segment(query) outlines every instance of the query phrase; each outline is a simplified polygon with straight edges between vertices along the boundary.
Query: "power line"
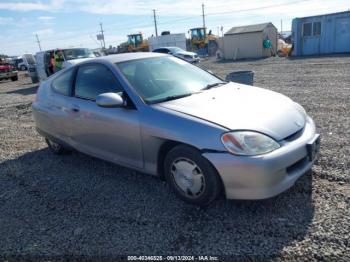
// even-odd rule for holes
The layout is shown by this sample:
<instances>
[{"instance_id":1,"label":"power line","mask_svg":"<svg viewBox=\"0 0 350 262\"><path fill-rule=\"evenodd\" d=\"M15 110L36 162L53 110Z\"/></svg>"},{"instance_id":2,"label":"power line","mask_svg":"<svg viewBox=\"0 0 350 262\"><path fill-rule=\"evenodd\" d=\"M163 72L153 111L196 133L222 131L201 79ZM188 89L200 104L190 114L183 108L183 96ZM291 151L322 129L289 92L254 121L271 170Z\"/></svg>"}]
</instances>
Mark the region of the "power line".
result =
<instances>
[{"instance_id":1,"label":"power line","mask_svg":"<svg viewBox=\"0 0 350 262\"><path fill-rule=\"evenodd\" d=\"M276 7L286 6L294 4L312 1L313 0L306 0L302 1L298 0L299 1L288 2L290 3L284 3L272 5L262 6L254 8L245 9L231 10L221 12L209 13L204 14L204 4L201 5L203 5L202 9L202 17L205 18L205 16L213 16L223 14L246 12L259 10L271 8ZM168 20L159 22L157 20L157 25L162 25L171 24L178 21L184 21L194 19L198 19L199 15L194 15L196 16L187 16L179 18L171 19L166 19ZM41 41L48 42L53 42L62 41L66 39L73 39L77 37L77 35L73 35L75 36L69 36L56 39L41 39ZM112 31L131 29L137 27L150 26L150 24L136 24L131 27L126 27L116 26L116 29ZM92 33L89 28L88 30L80 29L78 33L87 32L87 35L92 34ZM12 47L17 46L23 45L19 43L8 45ZM319 9L315 9L312 11L319 10L324 10L324 8L320 9L319 7ZM106 26L109 28L114 25L110 24ZM101 30L104 32L102 28L102 24L100 24L101 26ZM204 19L203 24L205 24L205 20ZM118 24L115 25L119 25L119 22ZM83 36L83 34L80 35ZM25 44L24 41L23 44Z\"/></svg>"},{"instance_id":2,"label":"power line","mask_svg":"<svg viewBox=\"0 0 350 262\"><path fill-rule=\"evenodd\" d=\"M38 37L38 34L36 34L36 37L39 48L40 51L42 51L40 41Z\"/></svg>"},{"instance_id":3,"label":"power line","mask_svg":"<svg viewBox=\"0 0 350 262\"><path fill-rule=\"evenodd\" d=\"M189 20L193 19L197 19L198 16L188 16L184 17L175 19L167 20L163 22L158 22L158 24L171 24L175 22Z\"/></svg>"},{"instance_id":4,"label":"power line","mask_svg":"<svg viewBox=\"0 0 350 262\"><path fill-rule=\"evenodd\" d=\"M153 11L154 23L155 29L156 37L158 37L157 24L156 15L156 11L154 8Z\"/></svg>"},{"instance_id":5,"label":"power line","mask_svg":"<svg viewBox=\"0 0 350 262\"><path fill-rule=\"evenodd\" d=\"M283 30L283 22L281 18L281 31L280 32L282 36Z\"/></svg>"},{"instance_id":6,"label":"power line","mask_svg":"<svg viewBox=\"0 0 350 262\"><path fill-rule=\"evenodd\" d=\"M207 16L224 14L233 13L243 12L254 11L260 10L267 9L275 7L279 7L286 6L294 4L308 2L314 0L297 0L299 1L295 1L287 3L276 4L264 6L253 8L246 9L242 9L227 11L212 13L208 13Z\"/></svg>"}]
</instances>

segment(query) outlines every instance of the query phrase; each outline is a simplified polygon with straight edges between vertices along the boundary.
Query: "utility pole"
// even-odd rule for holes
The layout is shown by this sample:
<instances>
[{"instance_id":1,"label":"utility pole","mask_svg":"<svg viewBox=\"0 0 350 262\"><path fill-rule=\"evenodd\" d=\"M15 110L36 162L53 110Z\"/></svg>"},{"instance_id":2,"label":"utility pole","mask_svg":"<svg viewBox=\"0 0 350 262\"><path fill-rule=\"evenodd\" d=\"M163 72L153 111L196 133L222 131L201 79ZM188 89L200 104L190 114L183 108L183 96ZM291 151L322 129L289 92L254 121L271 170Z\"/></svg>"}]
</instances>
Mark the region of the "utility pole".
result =
<instances>
[{"instance_id":1,"label":"utility pole","mask_svg":"<svg viewBox=\"0 0 350 262\"><path fill-rule=\"evenodd\" d=\"M202 3L202 16L203 22L204 38L204 43L208 43L208 44L205 44L206 47L205 48L207 55L209 52L209 45L208 45L209 43L207 42L207 35L205 21L204 3Z\"/></svg>"},{"instance_id":2,"label":"utility pole","mask_svg":"<svg viewBox=\"0 0 350 262\"><path fill-rule=\"evenodd\" d=\"M158 37L157 26L156 15L156 11L157 10L153 9L154 22L155 30L156 37Z\"/></svg>"},{"instance_id":3,"label":"utility pole","mask_svg":"<svg viewBox=\"0 0 350 262\"><path fill-rule=\"evenodd\" d=\"M281 20L281 37L282 35L283 30L282 23L282 18Z\"/></svg>"},{"instance_id":4,"label":"utility pole","mask_svg":"<svg viewBox=\"0 0 350 262\"><path fill-rule=\"evenodd\" d=\"M36 37L39 48L40 51L42 51L42 50L41 46L40 41L37 34L36 33Z\"/></svg>"},{"instance_id":5,"label":"utility pole","mask_svg":"<svg viewBox=\"0 0 350 262\"><path fill-rule=\"evenodd\" d=\"M203 24L203 28L207 27L205 25L205 18L204 7L204 3L202 3L202 12Z\"/></svg>"},{"instance_id":6,"label":"utility pole","mask_svg":"<svg viewBox=\"0 0 350 262\"><path fill-rule=\"evenodd\" d=\"M103 48L105 49L105 44L104 33L102 25L102 23L100 23L101 32L100 30L102 37Z\"/></svg>"}]
</instances>

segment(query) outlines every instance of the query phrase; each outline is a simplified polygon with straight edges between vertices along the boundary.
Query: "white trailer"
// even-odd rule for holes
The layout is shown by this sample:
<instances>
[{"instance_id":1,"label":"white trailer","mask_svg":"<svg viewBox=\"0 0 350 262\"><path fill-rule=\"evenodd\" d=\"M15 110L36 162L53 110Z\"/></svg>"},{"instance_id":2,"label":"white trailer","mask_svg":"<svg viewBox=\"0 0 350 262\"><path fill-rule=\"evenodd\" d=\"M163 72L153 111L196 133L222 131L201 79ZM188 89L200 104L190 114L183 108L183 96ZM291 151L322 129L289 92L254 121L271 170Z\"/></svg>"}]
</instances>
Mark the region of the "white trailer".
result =
<instances>
[{"instance_id":1,"label":"white trailer","mask_svg":"<svg viewBox=\"0 0 350 262\"><path fill-rule=\"evenodd\" d=\"M69 48L67 49L61 49L41 51L36 53L35 57L36 63L36 73L40 81L45 81L48 77L55 73L50 69L51 63L51 59L54 55L57 50L61 50L63 54L63 68L69 67L83 61L96 57L94 53L90 50L86 48Z\"/></svg>"},{"instance_id":2,"label":"white trailer","mask_svg":"<svg viewBox=\"0 0 350 262\"><path fill-rule=\"evenodd\" d=\"M156 37L149 37L148 40L149 47L149 51L152 51L157 48L166 47L178 47L184 50L186 50L186 38L185 33L178 33L180 34L175 34L163 35Z\"/></svg>"}]
</instances>

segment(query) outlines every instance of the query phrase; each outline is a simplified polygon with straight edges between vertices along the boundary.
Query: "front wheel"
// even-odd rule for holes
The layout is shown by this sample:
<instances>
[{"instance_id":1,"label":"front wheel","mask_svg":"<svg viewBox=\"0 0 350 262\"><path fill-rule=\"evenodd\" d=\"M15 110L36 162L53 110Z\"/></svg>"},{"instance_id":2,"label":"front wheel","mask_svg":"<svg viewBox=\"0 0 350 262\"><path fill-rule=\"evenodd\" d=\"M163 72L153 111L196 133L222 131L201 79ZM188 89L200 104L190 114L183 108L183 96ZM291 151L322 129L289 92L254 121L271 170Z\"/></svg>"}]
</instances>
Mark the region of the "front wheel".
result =
<instances>
[{"instance_id":1,"label":"front wheel","mask_svg":"<svg viewBox=\"0 0 350 262\"><path fill-rule=\"evenodd\" d=\"M11 81L17 81L18 80L18 76L13 76L12 78L11 76Z\"/></svg>"},{"instance_id":2,"label":"front wheel","mask_svg":"<svg viewBox=\"0 0 350 262\"><path fill-rule=\"evenodd\" d=\"M185 145L180 145L172 149L167 155L164 162L165 174L166 179L178 197L189 203L201 206L204 206L209 204L218 197L221 191L221 181L217 172L208 160L203 157L197 150Z\"/></svg>"},{"instance_id":3,"label":"front wheel","mask_svg":"<svg viewBox=\"0 0 350 262\"><path fill-rule=\"evenodd\" d=\"M34 82L34 84L39 82L39 78L36 76L32 77L31 78L33 84Z\"/></svg>"},{"instance_id":4,"label":"front wheel","mask_svg":"<svg viewBox=\"0 0 350 262\"><path fill-rule=\"evenodd\" d=\"M50 150L55 154L60 155L65 153L69 151L63 146L62 145L47 138L45 140Z\"/></svg>"}]
</instances>

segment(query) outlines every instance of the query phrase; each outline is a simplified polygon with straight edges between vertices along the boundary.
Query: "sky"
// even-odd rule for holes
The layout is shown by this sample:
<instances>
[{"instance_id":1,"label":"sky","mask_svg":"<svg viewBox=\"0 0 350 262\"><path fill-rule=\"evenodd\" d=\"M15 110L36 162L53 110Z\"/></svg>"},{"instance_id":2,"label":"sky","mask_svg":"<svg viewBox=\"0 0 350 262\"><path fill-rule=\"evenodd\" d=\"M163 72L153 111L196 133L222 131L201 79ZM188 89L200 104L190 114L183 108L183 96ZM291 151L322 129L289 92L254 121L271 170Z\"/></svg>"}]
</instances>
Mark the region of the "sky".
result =
<instances>
[{"instance_id":1,"label":"sky","mask_svg":"<svg viewBox=\"0 0 350 262\"><path fill-rule=\"evenodd\" d=\"M39 51L36 35L39 39L43 50L54 48L79 47L98 48L101 43L95 38L99 31L101 22L105 33L106 46L116 46L126 40L128 34L142 32L146 38L155 35L154 22L152 9L156 10L156 17L158 25L158 32L167 31L174 33L187 33L190 28L202 26L202 3L204 4L205 20L206 26L215 34L221 33L221 26L224 33L234 26L271 22L281 31L281 20L283 31L290 31L292 18L301 17L335 12L346 11L350 9L350 0L243 0L0 0L0 54L15 55L21 55L25 53L35 53Z\"/></svg>"}]
</instances>

